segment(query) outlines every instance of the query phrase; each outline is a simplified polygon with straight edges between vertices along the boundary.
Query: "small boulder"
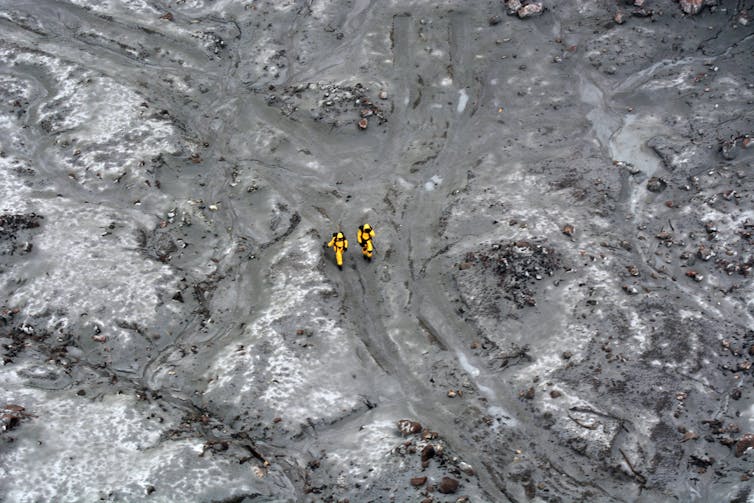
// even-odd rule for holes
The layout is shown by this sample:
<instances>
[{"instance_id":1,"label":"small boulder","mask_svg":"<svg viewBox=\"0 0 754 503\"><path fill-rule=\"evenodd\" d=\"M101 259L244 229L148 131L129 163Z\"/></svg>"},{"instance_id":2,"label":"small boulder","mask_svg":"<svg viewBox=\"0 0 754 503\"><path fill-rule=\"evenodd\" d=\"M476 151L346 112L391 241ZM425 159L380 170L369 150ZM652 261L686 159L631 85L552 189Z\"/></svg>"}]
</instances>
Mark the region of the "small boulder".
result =
<instances>
[{"instance_id":1,"label":"small boulder","mask_svg":"<svg viewBox=\"0 0 754 503\"><path fill-rule=\"evenodd\" d=\"M521 9L523 5L521 1L519 0L506 0L505 3L506 8L509 15L515 15L519 9Z\"/></svg>"},{"instance_id":2,"label":"small boulder","mask_svg":"<svg viewBox=\"0 0 754 503\"><path fill-rule=\"evenodd\" d=\"M445 494L453 494L458 490L459 484L458 480L448 477L443 477L440 482L438 486L438 492Z\"/></svg>"},{"instance_id":3,"label":"small boulder","mask_svg":"<svg viewBox=\"0 0 754 503\"><path fill-rule=\"evenodd\" d=\"M415 477L410 479L410 484L415 487L419 487L423 486L426 482L428 477L424 476L420 476L422 477Z\"/></svg>"},{"instance_id":4,"label":"small boulder","mask_svg":"<svg viewBox=\"0 0 754 503\"><path fill-rule=\"evenodd\" d=\"M651 177L647 182L647 190L652 192L659 193L665 190L667 186L667 182L663 179L658 177Z\"/></svg>"},{"instance_id":5,"label":"small boulder","mask_svg":"<svg viewBox=\"0 0 754 503\"><path fill-rule=\"evenodd\" d=\"M533 2L522 7L517 10L517 14L519 18L524 19L531 17L537 16L542 14L543 10L543 6L541 2Z\"/></svg>"},{"instance_id":6,"label":"small boulder","mask_svg":"<svg viewBox=\"0 0 754 503\"><path fill-rule=\"evenodd\" d=\"M418 433L422 431L422 427L420 423L406 419L402 419L397 422L397 426L400 432L405 435L414 434Z\"/></svg>"},{"instance_id":7,"label":"small boulder","mask_svg":"<svg viewBox=\"0 0 754 503\"><path fill-rule=\"evenodd\" d=\"M699 13L703 7L703 0L680 0L679 4L682 11L687 14L694 15Z\"/></svg>"},{"instance_id":8,"label":"small boulder","mask_svg":"<svg viewBox=\"0 0 754 503\"><path fill-rule=\"evenodd\" d=\"M745 434L739 440L736 444L735 449L735 456L740 457L750 448L754 448L754 434Z\"/></svg>"}]
</instances>

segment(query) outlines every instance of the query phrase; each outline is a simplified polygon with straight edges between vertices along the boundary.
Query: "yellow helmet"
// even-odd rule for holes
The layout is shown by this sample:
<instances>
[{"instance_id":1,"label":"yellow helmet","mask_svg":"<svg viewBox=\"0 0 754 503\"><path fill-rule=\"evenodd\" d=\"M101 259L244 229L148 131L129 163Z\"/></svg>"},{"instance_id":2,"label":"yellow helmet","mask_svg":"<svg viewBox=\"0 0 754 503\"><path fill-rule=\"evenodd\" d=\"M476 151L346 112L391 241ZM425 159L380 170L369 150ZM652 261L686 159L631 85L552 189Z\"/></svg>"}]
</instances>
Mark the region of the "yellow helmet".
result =
<instances>
[{"instance_id":1,"label":"yellow helmet","mask_svg":"<svg viewBox=\"0 0 754 503\"><path fill-rule=\"evenodd\" d=\"M371 230L371 226L368 224L364 224L363 229L363 230L368 232L369 231Z\"/></svg>"}]
</instances>

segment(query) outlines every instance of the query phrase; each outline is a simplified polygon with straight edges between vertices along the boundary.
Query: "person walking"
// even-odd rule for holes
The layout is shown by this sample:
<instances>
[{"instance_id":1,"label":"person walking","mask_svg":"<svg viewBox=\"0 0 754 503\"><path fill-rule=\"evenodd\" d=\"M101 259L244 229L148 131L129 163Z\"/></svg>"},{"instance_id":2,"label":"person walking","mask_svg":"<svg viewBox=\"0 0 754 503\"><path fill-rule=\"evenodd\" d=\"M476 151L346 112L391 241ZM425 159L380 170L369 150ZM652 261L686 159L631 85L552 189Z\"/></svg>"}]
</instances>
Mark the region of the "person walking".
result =
<instances>
[{"instance_id":1,"label":"person walking","mask_svg":"<svg viewBox=\"0 0 754 503\"><path fill-rule=\"evenodd\" d=\"M374 251L373 238L374 240L375 234L374 229L369 224L365 224L358 227L357 240L358 244L362 246L362 253L365 260L371 261Z\"/></svg>"},{"instance_id":2,"label":"person walking","mask_svg":"<svg viewBox=\"0 0 754 503\"><path fill-rule=\"evenodd\" d=\"M328 248L333 248L336 258L336 262L340 270L342 270L343 264L343 253L348 250L348 242L343 233L341 232L336 232L332 234L332 239L324 245Z\"/></svg>"}]
</instances>

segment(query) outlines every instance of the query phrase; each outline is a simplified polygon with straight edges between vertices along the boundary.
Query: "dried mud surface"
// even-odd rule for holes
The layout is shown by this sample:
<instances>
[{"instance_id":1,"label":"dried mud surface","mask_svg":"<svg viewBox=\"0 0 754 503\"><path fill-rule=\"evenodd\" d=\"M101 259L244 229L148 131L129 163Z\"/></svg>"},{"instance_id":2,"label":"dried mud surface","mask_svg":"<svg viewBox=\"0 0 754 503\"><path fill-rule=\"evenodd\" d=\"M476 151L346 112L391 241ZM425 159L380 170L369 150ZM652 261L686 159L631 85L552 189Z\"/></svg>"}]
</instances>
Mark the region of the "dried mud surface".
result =
<instances>
[{"instance_id":1,"label":"dried mud surface","mask_svg":"<svg viewBox=\"0 0 754 503\"><path fill-rule=\"evenodd\" d=\"M567 502L754 501L752 461L754 442L754 243L754 6L745 1L635 0L538 2L456 0L426 1L37 0L0 2L0 356L0 502L73 501L278 501ZM356 241L356 227L366 221L377 230L375 260L362 262ZM341 272L321 243L341 229L352 243Z\"/></svg>"}]
</instances>

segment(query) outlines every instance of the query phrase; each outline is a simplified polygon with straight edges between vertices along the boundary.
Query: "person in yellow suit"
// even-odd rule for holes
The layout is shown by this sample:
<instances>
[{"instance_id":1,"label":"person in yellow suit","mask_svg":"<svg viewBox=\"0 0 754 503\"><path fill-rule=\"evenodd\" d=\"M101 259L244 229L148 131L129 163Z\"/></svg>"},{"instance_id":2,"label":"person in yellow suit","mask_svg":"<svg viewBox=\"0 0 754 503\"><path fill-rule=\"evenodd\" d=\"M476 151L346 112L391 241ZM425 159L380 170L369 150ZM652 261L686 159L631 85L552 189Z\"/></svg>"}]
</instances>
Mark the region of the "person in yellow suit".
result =
<instances>
[{"instance_id":1,"label":"person in yellow suit","mask_svg":"<svg viewBox=\"0 0 754 503\"><path fill-rule=\"evenodd\" d=\"M373 239L375 237L375 233L372 227L368 223L358 227L357 238L358 244L362 246L362 253L365 260L371 261L374 252Z\"/></svg>"},{"instance_id":2,"label":"person in yellow suit","mask_svg":"<svg viewBox=\"0 0 754 503\"><path fill-rule=\"evenodd\" d=\"M335 251L337 265L342 271L343 263L343 252L348 250L348 242L343 233L341 232L337 232L332 234L332 239L326 245L326 247L331 248Z\"/></svg>"}]
</instances>

